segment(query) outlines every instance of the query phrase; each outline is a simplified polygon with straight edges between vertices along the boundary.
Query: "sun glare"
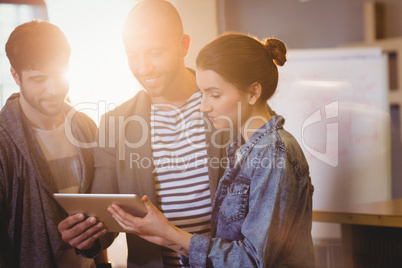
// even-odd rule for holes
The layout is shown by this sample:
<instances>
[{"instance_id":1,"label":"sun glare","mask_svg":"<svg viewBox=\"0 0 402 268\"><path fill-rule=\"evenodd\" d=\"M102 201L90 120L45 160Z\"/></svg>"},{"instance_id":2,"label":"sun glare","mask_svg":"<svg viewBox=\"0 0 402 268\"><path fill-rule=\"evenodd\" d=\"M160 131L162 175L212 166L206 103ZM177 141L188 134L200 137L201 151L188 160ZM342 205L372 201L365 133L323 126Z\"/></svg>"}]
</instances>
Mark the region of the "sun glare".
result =
<instances>
[{"instance_id":1,"label":"sun glare","mask_svg":"<svg viewBox=\"0 0 402 268\"><path fill-rule=\"evenodd\" d=\"M88 114L98 124L102 114L132 97L141 88L131 73L127 63L122 40L122 27L127 13L136 2L135 0L121 0L117 1L107 0L71 0L67 1L49 0L47 2L50 23L51 22L59 26L66 35L71 47L70 67L68 74L70 81L69 97L71 102L79 110Z\"/></svg>"}]
</instances>

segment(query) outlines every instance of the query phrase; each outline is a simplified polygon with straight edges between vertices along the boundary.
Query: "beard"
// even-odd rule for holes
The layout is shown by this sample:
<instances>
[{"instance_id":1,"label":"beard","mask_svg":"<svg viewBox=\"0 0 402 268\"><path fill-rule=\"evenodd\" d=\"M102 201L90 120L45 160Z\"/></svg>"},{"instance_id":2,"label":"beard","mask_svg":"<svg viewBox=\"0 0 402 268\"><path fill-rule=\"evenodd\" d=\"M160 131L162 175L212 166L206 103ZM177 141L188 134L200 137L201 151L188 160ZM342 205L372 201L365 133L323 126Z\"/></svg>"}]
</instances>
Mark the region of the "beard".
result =
<instances>
[{"instance_id":1,"label":"beard","mask_svg":"<svg viewBox=\"0 0 402 268\"><path fill-rule=\"evenodd\" d=\"M37 111L42 114L48 116L56 116L62 112L64 105L64 101L66 97L66 96L61 94L55 95L49 95L41 97L37 97L29 94L27 90L21 85L20 88L20 92L21 94L29 105Z\"/></svg>"}]
</instances>

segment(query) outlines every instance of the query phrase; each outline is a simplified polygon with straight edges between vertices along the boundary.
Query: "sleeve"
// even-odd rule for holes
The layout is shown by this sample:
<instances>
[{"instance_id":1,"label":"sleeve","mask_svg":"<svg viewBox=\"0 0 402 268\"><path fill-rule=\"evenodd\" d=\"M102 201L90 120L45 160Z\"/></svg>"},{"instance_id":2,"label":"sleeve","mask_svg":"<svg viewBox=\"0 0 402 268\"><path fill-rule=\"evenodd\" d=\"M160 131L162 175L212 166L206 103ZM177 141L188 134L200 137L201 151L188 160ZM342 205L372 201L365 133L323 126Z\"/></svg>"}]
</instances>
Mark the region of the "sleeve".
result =
<instances>
[{"instance_id":1,"label":"sleeve","mask_svg":"<svg viewBox=\"0 0 402 268\"><path fill-rule=\"evenodd\" d=\"M8 161L12 161L13 157L11 154L12 150L8 147L12 144L7 134L5 134L0 125L0 192L0 258L0 267L7 267L11 265L14 258L10 255L12 250L10 249L12 237L10 237L7 228L10 224L10 219L12 211L11 205L9 202L9 191L15 187L10 186L10 180L14 175L9 173L15 170L12 165Z\"/></svg>"},{"instance_id":2,"label":"sleeve","mask_svg":"<svg viewBox=\"0 0 402 268\"><path fill-rule=\"evenodd\" d=\"M11 156L10 156L6 154L7 150L8 149L4 148L9 141L3 134L1 127L0 130L0 141L1 139L0 146L0 215L3 215L6 204L6 183L7 175L9 174L6 174L8 165L7 159L12 159Z\"/></svg>"},{"instance_id":3,"label":"sleeve","mask_svg":"<svg viewBox=\"0 0 402 268\"><path fill-rule=\"evenodd\" d=\"M95 241L93 247L87 250L80 250L76 248L75 249L76 253L81 255L87 258L94 258L100 254L101 252L112 244L118 233L107 233Z\"/></svg>"},{"instance_id":4,"label":"sleeve","mask_svg":"<svg viewBox=\"0 0 402 268\"><path fill-rule=\"evenodd\" d=\"M0 160L0 215L3 215L4 211L5 203L5 176L4 171L2 166L2 162ZM0 252L0 267L5 267L5 263L3 258L3 254L4 253ZM4 247L3 246L2 244L4 243L5 239L1 239L0 240L0 249ZM0 233L4 233L4 230L0 230ZM0 238L3 236L1 235L0 235ZM1 223L0 226L3 226Z\"/></svg>"},{"instance_id":5,"label":"sleeve","mask_svg":"<svg viewBox=\"0 0 402 268\"><path fill-rule=\"evenodd\" d=\"M0 158L0 214L1 216L3 212L4 214L5 201L6 197L5 196L5 176L3 168L3 164Z\"/></svg>"},{"instance_id":6,"label":"sleeve","mask_svg":"<svg viewBox=\"0 0 402 268\"><path fill-rule=\"evenodd\" d=\"M81 255L87 258L95 258L101 252L101 248L99 239L95 241L94 245L90 249L86 250L82 250L75 248L76 253Z\"/></svg>"},{"instance_id":7,"label":"sleeve","mask_svg":"<svg viewBox=\"0 0 402 268\"><path fill-rule=\"evenodd\" d=\"M245 239L238 241L229 241L219 238L210 238L200 235L193 235L190 244L190 264L194 267L216 266L217 267L230 267L235 263L241 267L271 267L275 262L285 245L286 240L292 226L293 219L298 212L299 206L300 185L298 177L293 167L291 160L287 154L281 154L279 150L266 150L258 156L260 164L254 171L251 176L251 180L249 198L249 210L241 227L241 232Z\"/></svg>"}]
</instances>

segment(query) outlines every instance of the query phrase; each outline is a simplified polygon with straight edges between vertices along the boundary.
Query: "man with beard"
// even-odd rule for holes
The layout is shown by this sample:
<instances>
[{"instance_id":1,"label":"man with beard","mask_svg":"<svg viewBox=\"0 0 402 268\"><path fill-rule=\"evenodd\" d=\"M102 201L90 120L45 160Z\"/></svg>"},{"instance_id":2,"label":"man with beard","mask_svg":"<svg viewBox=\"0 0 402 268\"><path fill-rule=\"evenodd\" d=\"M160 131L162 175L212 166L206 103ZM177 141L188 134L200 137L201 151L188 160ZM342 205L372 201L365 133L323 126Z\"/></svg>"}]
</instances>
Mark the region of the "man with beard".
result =
<instances>
[{"instance_id":1,"label":"man with beard","mask_svg":"<svg viewBox=\"0 0 402 268\"><path fill-rule=\"evenodd\" d=\"M76 250L63 241L57 229L58 223L68 215L57 203L53 197L53 193L68 193L89 192L93 178L93 151L89 148L80 148L73 142L89 143L95 141L96 125L88 116L74 110L65 100L69 89L69 85L65 75L68 67L70 47L62 31L56 26L47 22L35 20L16 27L6 43L6 52L11 65L11 73L20 90L9 98L0 113L0 267L95 267L95 262L76 254Z\"/></svg>"},{"instance_id":2,"label":"man with beard","mask_svg":"<svg viewBox=\"0 0 402 268\"><path fill-rule=\"evenodd\" d=\"M226 136L223 131L216 131L211 122L200 112L201 93L197 87L194 70L186 68L184 61L190 45L190 37L183 33L183 26L178 12L169 2L161 0L145 0L138 3L128 14L123 31L123 39L130 69L144 89L135 96L103 117L99 129L99 147L95 149L95 175L92 192L146 195L163 211L174 224L192 233L210 234L211 204L219 180L226 166L221 160L225 155ZM99 250L108 247L113 240L109 233L102 235L103 229L96 224L83 221L83 215L76 214L61 222L59 228L64 240L79 249L85 255L89 257L95 256ZM127 234L128 257L127 267L187 267L188 263L186 258L169 249L152 244L135 235ZM107 144L101 146L102 141Z\"/></svg>"}]
</instances>

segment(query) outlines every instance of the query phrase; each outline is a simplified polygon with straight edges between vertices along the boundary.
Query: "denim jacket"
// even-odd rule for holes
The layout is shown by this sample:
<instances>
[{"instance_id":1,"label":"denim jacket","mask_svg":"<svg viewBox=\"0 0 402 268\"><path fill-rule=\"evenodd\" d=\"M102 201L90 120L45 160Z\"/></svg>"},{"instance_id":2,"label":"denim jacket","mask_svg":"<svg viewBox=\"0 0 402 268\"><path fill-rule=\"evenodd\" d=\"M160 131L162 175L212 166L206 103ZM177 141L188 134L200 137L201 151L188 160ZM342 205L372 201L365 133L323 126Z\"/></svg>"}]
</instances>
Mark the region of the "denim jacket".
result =
<instances>
[{"instance_id":1,"label":"denim jacket","mask_svg":"<svg viewBox=\"0 0 402 268\"><path fill-rule=\"evenodd\" d=\"M312 201L313 187L310 180L308 164L299 145L293 136L283 129L284 118L280 116L275 116L252 135L250 139L244 145L240 147L241 140L236 141L227 148L227 154L229 158L229 165L220 181L213 205L212 238L204 235L194 234L191 240L189 251L190 259L190 266L196 267L314 267L314 254L311 234L312 220ZM236 162L236 153L239 157Z\"/></svg>"}]
</instances>

